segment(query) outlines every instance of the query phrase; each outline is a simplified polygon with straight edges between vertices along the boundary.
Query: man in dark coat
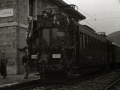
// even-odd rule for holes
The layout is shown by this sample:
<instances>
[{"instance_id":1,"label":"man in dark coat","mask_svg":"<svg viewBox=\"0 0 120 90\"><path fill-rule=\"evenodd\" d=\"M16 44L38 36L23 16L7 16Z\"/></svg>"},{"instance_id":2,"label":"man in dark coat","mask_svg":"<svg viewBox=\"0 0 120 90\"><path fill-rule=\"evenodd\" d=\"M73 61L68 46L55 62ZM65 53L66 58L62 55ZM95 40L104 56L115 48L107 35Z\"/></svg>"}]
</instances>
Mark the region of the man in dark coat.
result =
<instances>
[{"instance_id":1,"label":"man in dark coat","mask_svg":"<svg viewBox=\"0 0 120 90\"><path fill-rule=\"evenodd\" d=\"M25 53L25 54L22 59L22 62L24 66L24 79L27 79L28 77L28 60L26 52Z\"/></svg>"},{"instance_id":2,"label":"man in dark coat","mask_svg":"<svg viewBox=\"0 0 120 90\"><path fill-rule=\"evenodd\" d=\"M6 57L5 58L5 53L2 53L1 66L1 74L3 77L4 80L5 78L6 76L7 78L6 68L8 61Z\"/></svg>"}]
</instances>

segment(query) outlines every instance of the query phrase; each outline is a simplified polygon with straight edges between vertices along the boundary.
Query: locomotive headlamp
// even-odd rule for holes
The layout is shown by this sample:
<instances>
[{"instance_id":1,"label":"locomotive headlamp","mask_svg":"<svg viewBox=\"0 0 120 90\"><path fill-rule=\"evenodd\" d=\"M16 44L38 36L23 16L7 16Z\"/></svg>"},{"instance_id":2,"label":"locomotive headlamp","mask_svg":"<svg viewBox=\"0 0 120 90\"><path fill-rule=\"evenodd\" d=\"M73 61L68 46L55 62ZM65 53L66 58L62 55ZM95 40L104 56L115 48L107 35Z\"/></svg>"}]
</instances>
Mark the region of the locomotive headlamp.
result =
<instances>
[{"instance_id":1,"label":"locomotive headlamp","mask_svg":"<svg viewBox=\"0 0 120 90\"><path fill-rule=\"evenodd\" d=\"M43 18L48 18L48 15L46 11L44 11L43 14Z\"/></svg>"}]
</instances>

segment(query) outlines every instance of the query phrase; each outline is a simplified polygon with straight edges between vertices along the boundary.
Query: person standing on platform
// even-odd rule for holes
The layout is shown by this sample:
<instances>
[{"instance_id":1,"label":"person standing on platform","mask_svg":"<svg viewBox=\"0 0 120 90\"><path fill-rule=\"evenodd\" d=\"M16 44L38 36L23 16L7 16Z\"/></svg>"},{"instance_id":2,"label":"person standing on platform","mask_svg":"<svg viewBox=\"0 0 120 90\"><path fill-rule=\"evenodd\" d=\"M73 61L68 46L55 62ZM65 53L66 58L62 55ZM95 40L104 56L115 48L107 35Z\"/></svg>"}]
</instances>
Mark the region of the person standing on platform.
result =
<instances>
[{"instance_id":1,"label":"person standing on platform","mask_svg":"<svg viewBox=\"0 0 120 90\"><path fill-rule=\"evenodd\" d=\"M22 62L24 66L24 79L27 79L28 77L28 63L27 52L25 52L25 54L22 59Z\"/></svg>"},{"instance_id":2,"label":"person standing on platform","mask_svg":"<svg viewBox=\"0 0 120 90\"><path fill-rule=\"evenodd\" d=\"M6 77L7 77L6 67L8 62L7 58L5 57L5 53L2 53L1 66L1 74L3 77L4 80L5 78Z\"/></svg>"}]
</instances>

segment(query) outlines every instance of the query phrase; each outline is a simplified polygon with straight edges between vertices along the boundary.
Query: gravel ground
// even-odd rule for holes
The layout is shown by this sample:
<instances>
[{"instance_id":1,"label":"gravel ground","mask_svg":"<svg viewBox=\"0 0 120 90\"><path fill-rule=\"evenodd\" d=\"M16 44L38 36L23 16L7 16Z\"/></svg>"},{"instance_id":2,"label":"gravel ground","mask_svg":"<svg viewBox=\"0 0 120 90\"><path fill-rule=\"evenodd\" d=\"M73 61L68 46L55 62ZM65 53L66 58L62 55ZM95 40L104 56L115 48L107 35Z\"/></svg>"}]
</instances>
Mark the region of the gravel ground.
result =
<instances>
[{"instance_id":1,"label":"gravel ground","mask_svg":"<svg viewBox=\"0 0 120 90\"><path fill-rule=\"evenodd\" d=\"M114 89L116 90L120 90L120 81L118 84L114 86Z\"/></svg>"},{"instance_id":2,"label":"gravel ground","mask_svg":"<svg viewBox=\"0 0 120 90\"><path fill-rule=\"evenodd\" d=\"M96 78L85 81L80 82L74 85L65 86L55 89L54 88L50 90L104 90L104 88L110 84L112 82L113 82L120 77L120 72L112 72L110 73L109 73L105 75L100 76ZM45 90L45 87L38 87L36 88L30 90Z\"/></svg>"},{"instance_id":3,"label":"gravel ground","mask_svg":"<svg viewBox=\"0 0 120 90\"><path fill-rule=\"evenodd\" d=\"M104 90L104 88L110 84L110 83L114 81L120 77L120 72L113 72L102 76L96 77L98 78L91 79L87 81L80 82L80 83L74 86L71 86L71 88L67 88L66 86L66 89L71 90ZM60 89L63 90L65 89Z\"/></svg>"}]
</instances>

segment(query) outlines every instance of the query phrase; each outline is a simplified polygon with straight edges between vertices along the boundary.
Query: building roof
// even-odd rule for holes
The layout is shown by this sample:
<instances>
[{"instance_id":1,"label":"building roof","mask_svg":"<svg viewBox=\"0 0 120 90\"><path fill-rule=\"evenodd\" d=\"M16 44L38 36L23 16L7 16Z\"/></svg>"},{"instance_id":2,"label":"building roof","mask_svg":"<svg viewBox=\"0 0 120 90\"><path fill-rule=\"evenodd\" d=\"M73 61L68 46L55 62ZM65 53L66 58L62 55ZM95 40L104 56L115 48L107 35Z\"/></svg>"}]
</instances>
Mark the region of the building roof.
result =
<instances>
[{"instance_id":1,"label":"building roof","mask_svg":"<svg viewBox=\"0 0 120 90\"><path fill-rule=\"evenodd\" d=\"M45 0L53 4L59 8L63 10L70 15L71 15L76 18L80 20L82 20L86 18L86 17L76 10L62 0Z\"/></svg>"}]
</instances>

